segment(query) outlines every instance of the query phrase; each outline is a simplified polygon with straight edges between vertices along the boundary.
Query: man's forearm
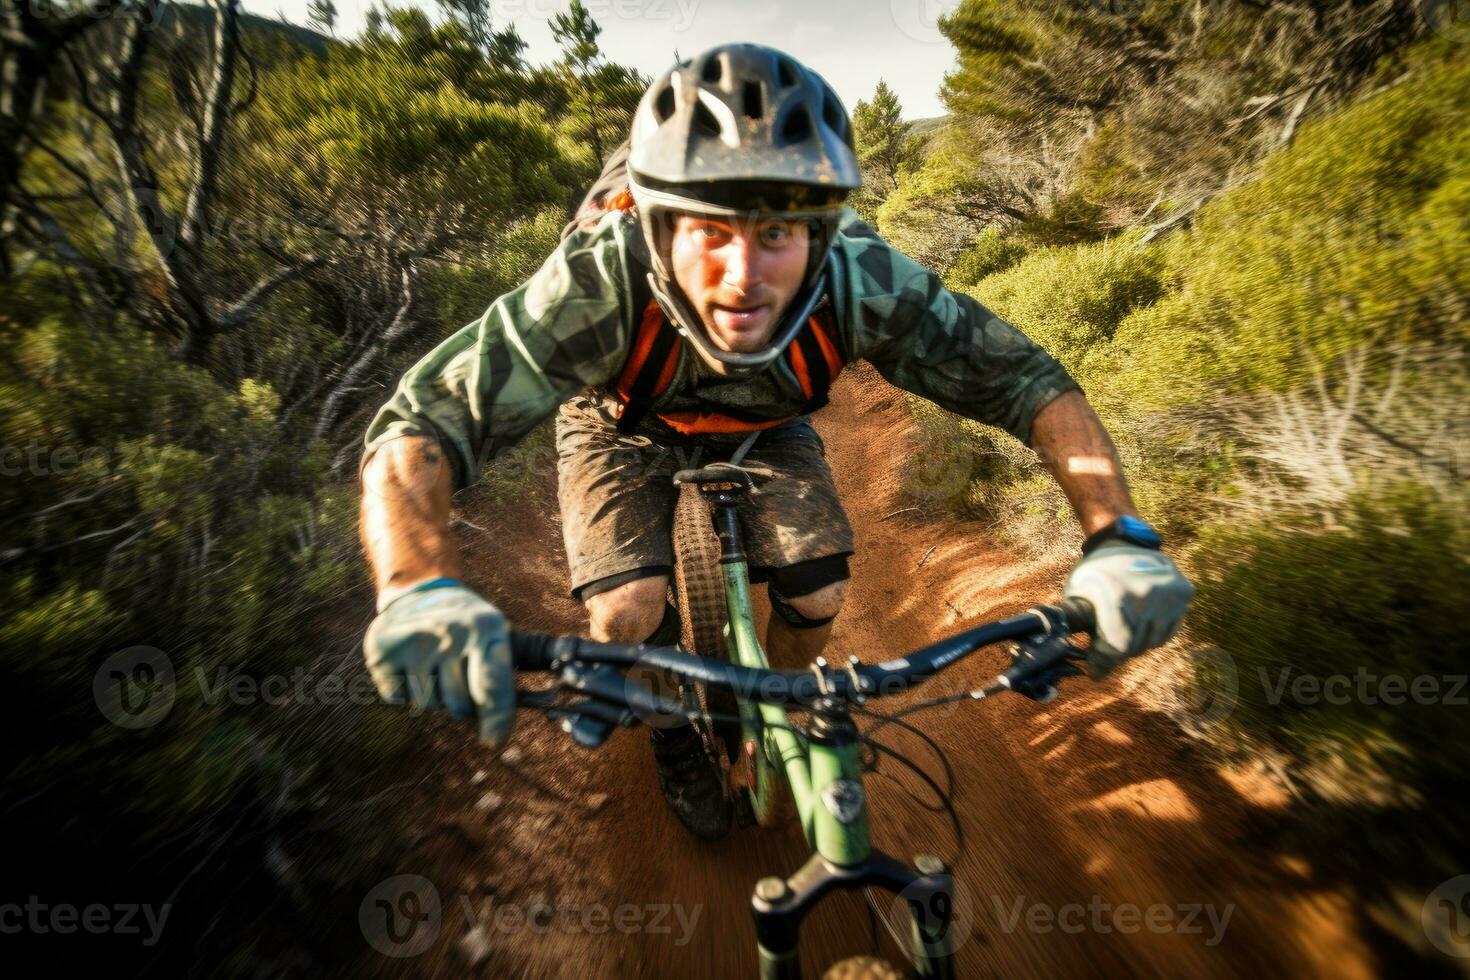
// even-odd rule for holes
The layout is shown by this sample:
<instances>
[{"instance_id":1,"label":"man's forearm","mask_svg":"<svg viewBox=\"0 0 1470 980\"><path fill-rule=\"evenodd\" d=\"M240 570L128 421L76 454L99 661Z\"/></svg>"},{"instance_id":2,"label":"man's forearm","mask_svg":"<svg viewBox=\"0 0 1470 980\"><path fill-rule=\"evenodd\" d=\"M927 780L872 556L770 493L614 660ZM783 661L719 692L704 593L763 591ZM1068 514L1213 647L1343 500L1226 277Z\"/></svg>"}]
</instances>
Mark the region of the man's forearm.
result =
<instances>
[{"instance_id":1,"label":"man's forearm","mask_svg":"<svg viewBox=\"0 0 1470 980\"><path fill-rule=\"evenodd\" d=\"M1136 515L1136 509L1130 495L1115 446L1096 414L1081 393L1073 391L1056 398L1043 407L1032 422L1031 444L1066 495L1085 533L1090 535L1124 514Z\"/></svg>"},{"instance_id":2,"label":"man's forearm","mask_svg":"<svg viewBox=\"0 0 1470 980\"><path fill-rule=\"evenodd\" d=\"M449 525L452 478L450 467L436 440L406 435L383 444L364 467L360 525L361 541L372 565L377 591L400 589L437 577L459 577L461 569L457 544Z\"/></svg>"}]
</instances>

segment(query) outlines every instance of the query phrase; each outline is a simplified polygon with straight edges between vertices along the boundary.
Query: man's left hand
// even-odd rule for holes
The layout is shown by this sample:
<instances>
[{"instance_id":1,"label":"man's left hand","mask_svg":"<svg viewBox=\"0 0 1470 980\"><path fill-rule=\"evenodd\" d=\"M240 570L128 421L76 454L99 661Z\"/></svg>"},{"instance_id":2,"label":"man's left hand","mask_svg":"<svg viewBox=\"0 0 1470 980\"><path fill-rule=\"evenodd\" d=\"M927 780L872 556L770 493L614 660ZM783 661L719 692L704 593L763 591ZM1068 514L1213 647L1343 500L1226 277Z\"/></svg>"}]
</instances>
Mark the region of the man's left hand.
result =
<instances>
[{"instance_id":1,"label":"man's left hand","mask_svg":"<svg viewBox=\"0 0 1470 980\"><path fill-rule=\"evenodd\" d=\"M1102 543L1083 558L1069 575L1062 594L1087 600L1095 609L1096 623L1093 633L1093 649L1088 658L1089 673L1096 679L1108 674L1122 661L1165 643L1177 630L1196 590L1168 557L1156 550L1119 541Z\"/></svg>"}]
</instances>

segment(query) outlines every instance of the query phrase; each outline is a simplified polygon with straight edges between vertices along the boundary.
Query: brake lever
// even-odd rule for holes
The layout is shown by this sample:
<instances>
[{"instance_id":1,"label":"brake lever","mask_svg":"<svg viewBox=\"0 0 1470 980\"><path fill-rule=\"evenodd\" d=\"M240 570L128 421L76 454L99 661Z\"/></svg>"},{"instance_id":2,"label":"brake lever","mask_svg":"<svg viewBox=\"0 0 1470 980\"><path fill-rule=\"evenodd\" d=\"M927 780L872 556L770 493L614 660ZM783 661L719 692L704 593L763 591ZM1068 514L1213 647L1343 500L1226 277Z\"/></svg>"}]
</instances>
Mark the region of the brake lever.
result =
<instances>
[{"instance_id":1,"label":"brake lever","mask_svg":"<svg viewBox=\"0 0 1470 980\"><path fill-rule=\"evenodd\" d=\"M583 664L569 663L562 666L561 679L562 686L591 698L623 708L641 717L684 718L684 710L681 704L663 699L607 664Z\"/></svg>"},{"instance_id":2,"label":"brake lever","mask_svg":"<svg viewBox=\"0 0 1470 980\"><path fill-rule=\"evenodd\" d=\"M1083 671L1070 661L1085 658L1085 652L1074 647L1060 634L1039 634L1020 641L1011 648L1011 666L999 676L1000 683L1014 692L1041 703L1049 702L1056 696L1059 683L1067 677L1082 675Z\"/></svg>"},{"instance_id":3,"label":"brake lever","mask_svg":"<svg viewBox=\"0 0 1470 980\"><path fill-rule=\"evenodd\" d=\"M631 727L637 724L638 718L630 709L621 709L592 700L582 700L565 706L552 709L547 712L547 718L560 721L561 727L579 744L587 748L599 748L616 727Z\"/></svg>"}]
</instances>

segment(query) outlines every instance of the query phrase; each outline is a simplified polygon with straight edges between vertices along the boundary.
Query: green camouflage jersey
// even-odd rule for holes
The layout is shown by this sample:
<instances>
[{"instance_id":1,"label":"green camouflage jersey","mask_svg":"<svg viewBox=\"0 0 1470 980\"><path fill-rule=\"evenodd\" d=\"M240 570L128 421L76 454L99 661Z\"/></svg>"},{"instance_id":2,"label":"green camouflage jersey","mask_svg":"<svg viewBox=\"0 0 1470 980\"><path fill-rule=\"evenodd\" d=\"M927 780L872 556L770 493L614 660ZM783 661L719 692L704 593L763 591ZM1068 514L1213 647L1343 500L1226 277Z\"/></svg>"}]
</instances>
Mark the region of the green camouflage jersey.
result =
<instances>
[{"instance_id":1,"label":"green camouflage jersey","mask_svg":"<svg viewBox=\"0 0 1470 980\"><path fill-rule=\"evenodd\" d=\"M436 437L451 462L455 490L474 482L484 465L581 390L610 387L626 362L641 313L633 284L646 274L640 231L631 215L613 210L592 226L574 231L527 282L496 300L483 316L448 337L409 370L368 428L363 463L383 442L408 434ZM866 359L891 383L965 417L1002 428L1024 442L1029 440L1032 418L1045 403L1076 386L1060 364L1033 342L968 296L946 290L936 275L889 246L850 209L845 212L829 258L827 295L848 360ZM806 400L775 376L780 360L755 375L737 379L715 376L688 344L683 344L674 380L652 405L654 411L731 408L779 420L800 413Z\"/></svg>"}]
</instances>

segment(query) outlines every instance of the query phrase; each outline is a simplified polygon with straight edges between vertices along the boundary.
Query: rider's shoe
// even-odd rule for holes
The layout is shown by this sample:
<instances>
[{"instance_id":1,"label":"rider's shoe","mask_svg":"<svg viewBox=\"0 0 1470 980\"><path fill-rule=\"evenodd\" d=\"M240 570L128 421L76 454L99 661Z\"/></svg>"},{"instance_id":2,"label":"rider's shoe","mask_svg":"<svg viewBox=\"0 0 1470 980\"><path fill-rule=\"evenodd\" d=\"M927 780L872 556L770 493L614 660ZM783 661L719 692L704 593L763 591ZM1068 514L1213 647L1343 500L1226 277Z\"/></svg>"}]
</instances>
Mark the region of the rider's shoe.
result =
<instances>
[{"instance_id":1,"label":"rider's shoe","mask_svg":"<svg viewBox=\"0 0 1470 980\"><path fill-rule=\"evenodd\" d=\"M690 725L682 725L672 729L653 729L651 739L659 786L668 805L678 820L694 835L706 840L715 840L727 835L731 824L731 809L718 766L708 755L699 733Z\"/></svg>"}]
</instances>

